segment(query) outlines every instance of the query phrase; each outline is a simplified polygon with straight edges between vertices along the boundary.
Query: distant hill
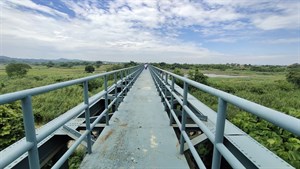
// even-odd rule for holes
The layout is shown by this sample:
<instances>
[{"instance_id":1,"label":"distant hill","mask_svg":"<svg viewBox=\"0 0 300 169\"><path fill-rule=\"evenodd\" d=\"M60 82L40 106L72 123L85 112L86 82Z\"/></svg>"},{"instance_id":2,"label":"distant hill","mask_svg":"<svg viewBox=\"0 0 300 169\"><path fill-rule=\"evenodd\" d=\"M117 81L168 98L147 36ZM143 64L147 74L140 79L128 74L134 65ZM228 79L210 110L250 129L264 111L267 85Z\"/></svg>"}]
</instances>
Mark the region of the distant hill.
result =
<instances>
[{"instance_id":1,"label":"distant hill","mask_svg":"<svg viewBox=\"0 0 300 169\"><path fill-rule=\"evenodd\" d=\"M15 62L19 62L31 64L40 63L45 63L50 62L50 61L55 63L64 62L83 62L83 60L69 59L62 58L53 60L47 59L27 59L19 58L15 58L4 56L0 56L0 64L10 63Z\"/></svg>"}]
</instances>

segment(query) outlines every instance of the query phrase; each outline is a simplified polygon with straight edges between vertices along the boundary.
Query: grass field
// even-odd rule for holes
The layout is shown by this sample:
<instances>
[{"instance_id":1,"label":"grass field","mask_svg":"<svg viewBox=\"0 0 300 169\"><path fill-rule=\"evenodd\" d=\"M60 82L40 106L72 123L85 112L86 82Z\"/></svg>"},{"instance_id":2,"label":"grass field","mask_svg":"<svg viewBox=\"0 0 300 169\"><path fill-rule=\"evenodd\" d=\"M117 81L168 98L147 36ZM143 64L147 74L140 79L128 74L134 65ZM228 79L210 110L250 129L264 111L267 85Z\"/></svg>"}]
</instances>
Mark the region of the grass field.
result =
<instances>
[{"instance_id":1,"label":"grass field","mask_svg":"<svg viewBox=\"0 0 300 169\"><path fill-rule=\"evenodd\" d=\"M95 75L95 74L105 72L107 68L113 67L110 65L104 65L96 69L94 73L86 73L84 70L84 66L75 66L71 68L53 68L55 67L48 68L45 66L32 66L32 70L31 68L25 77L8 77L2 65L0 67L0 94L3 94L32 88L56 83L88 76ZM49 92L41 95L34 96L32 100L36 124L40 125L49 121L73 107L82 101L83 97L83 92L82 85L75 85L68 87ZM89 86L90 88L89 95L95 94L101 90L103 82L102 78L97 78L99 79L91 81Z\"/></svg>"}]
</instances>

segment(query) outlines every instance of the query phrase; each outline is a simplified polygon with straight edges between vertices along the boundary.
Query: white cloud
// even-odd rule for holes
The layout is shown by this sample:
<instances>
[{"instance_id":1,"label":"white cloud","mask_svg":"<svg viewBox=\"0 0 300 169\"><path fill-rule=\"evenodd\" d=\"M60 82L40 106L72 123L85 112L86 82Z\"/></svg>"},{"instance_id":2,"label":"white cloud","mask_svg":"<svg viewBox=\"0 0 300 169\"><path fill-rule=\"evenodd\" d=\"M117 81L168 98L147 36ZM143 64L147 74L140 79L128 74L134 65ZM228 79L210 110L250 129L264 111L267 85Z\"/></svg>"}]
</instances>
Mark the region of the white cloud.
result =
<instances>
[{"instance_id":1,"label":"white cloud","mask_svg":"<svg viewBox=\"0 0 300 169\"><path fill-rule=\"evenodd\" d=\"M215 39L211 39L207 41L216 42L220 42L231 43L236 42L236 39L230 38L217 38Z\"/></svg>"},{"instance_id":2,"label":"white cloud","mask_svg":"<svg viewBox=\"0 0 300 169\"><path fill-rule=\"evenodd\" d=\"M295 13L291 13L284 16L272 15L274 16L269 16L262 18L255 18L253 21L254 24L259 28L265 30L284 29L298 29L299 31L299 25L297 25L297 22L299 22L299 14Z\"/></svg>"},{"instance_id":3,"label":"white cloud","mask_svg":"<svg viewBox=\"0 0 300 169\"><path fill-rule=\"evenodd\" d=\"M181 28L192 29L203 37L208 37L208 41L216 42L233 43L250 33L254 26L264 30L284 28L288 29L295 28L291 23L300 23L295 21L296 17L297 6L291 6L282 2L270 4L267 0L261 1L236 0L230 1L208 1L201 2L176 0L170 1L163 0L159 1L145 0L141 1L131 0L121 0L109 1L105 8L100 8L97 0L86 0L74 2L69 0L62 1L75 13L75 17L70 17L66 14L49 7L36 4L28 0L5 0L0 2L2 14L0 17L2 26L1 30L2 46L1 55L17 56L26 55L32 57L75 57L90 60L99 60L100 55L105 60L131 60L129 56L140 61L144 59L155 60L184 61L188 59L193 62L212 59L225 56L225 55L200 46L200 42L188 42L180 39ZM281 10L282 13L260 12L265 7ZM245 12L245 8L255 11L253 13ZM237 31L244 30L244 34ZM25 10L19 7L31 9ZM206 2L208 6L202 5Z\"/></svg>"},{"instance_id":4,"label":"white cloud","mask_svg":"<svg viewBox=\"0 0 300 169\"><path fill-rule=\"evenodd\" d=\"M44 51L40 53L36 51L30 53L36 57L48 55L49 57L56 53L57 57L63 57L58 55L63 55L67 57L73 57L75 53L80 53L79 56L89 56L82 59L95 59L104 52L108 55L118 56L126 56L138 51L140 55L147 51L149 55L169 56L180 57L188 56L201 58L210 56L215 53L192 44L188 45L171 37L161 37L150 28L159 28L159 24L164 21L163 16L158 15L159 11L150 4L145 5L138 3L127 3L130 8L120 8L119 1L116 1L114 5L111 4L110 11L115 11L112 13L108 12L103 9L93 7L88 3L83 2L77 3L68 3L67 5L76 12L79 18L57 19L32 12L20 10L8 3L5 3L2 9L4 13L0 20L4 22L1 33L4 43L4 48L1 54L15 55L20 56L25 51L30 55L28 51L28 46L32 45L38 48L45 45L45 50L51 49L53 51ZM41 7L25 0L20 3L16 1L13 2L36 10L45 9L44 11L53 12L46 7ZM19 49L10 51L9 45L15 45ZM133 23L140 22L141 26ZM23 47L21 43L27 43ZM109 57L105 59L113 59Z\"/></svg>"},{"instance_id":5,"label":"white cloud","mask_svg":"<svg viewBox=\"0 0 300 169\"><path fill-rule=\"evenodd\" d=\"M279 39L273 39L262 41L262 43L273 44L285 44L298 43L300 47L300 37L296 38L289 38L281 39L283 38Z\"/></svg>"},{"instance_id":6,"label":"white cloud","mask_svg":"<svg viewBox=\"0 0 300 169\"><path fill-rule=\"evenodd\" d=\"M34 2L26 0L8 0L10 1L4 0L3 4L5 4L13 8L20 7L32 9L37 11L42 12L55 16L63 17L67 17L68 16L64 13L58 11L54 9L44 6L35 4Z\"/></svg>"}]
</instances>

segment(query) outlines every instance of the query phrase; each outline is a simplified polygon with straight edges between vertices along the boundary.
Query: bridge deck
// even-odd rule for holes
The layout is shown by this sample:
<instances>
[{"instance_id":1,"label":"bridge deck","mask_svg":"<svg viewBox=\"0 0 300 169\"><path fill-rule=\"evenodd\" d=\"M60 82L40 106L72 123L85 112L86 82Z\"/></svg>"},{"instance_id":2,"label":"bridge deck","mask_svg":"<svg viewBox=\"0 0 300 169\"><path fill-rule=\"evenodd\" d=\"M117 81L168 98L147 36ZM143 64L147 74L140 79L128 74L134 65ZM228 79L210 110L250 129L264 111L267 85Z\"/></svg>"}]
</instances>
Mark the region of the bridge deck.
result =
<instances>
[{"instance_id":1,"label":"bridge deck","mask_svg":"<svg viewBox=\"0 0 300 169\"><path fill-rule=\"evenodd\" d=\"M80 168L86 169L103 168L181 168L179 169L189 168L184 156L179 154L179 144L172 127L168 125L168 117L160 100L153 81L148 70L142 72L130 91L121 104L118 111L114 113L114 114L110 120L110 126L105 127L103 131L93 146L93 153L86 156L81 164Z\"/></svg>"}]
</instances>

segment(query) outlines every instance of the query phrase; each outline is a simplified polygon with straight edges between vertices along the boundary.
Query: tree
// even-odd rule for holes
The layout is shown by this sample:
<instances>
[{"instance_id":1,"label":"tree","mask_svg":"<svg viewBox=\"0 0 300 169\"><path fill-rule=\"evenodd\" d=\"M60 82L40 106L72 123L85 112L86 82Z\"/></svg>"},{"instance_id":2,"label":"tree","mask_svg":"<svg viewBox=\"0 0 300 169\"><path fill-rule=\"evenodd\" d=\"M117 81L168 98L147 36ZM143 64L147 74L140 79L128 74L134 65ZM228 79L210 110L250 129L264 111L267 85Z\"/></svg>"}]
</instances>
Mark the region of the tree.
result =
<instances>
[{"instance_id":1,"label":"tree","mask_svg":"<svg viewBox=\"0 0 300 169\"><path fill-rule=\"evenodd\" d=\"M288 82L293 83L297 86L300 87L300 64L295 63L295 64L288 66L288 74L287 72L286 78Z\"/></svg>"},{"instance_id":2,"label":"tree","mask_svg":"<svg viewBox=\"0 0 300 169\"><path fill-rule=\"evenodd\" d=\"M88 73L92 73L96 70L95 69L92 65L89 65L85 67L85 71Z\"/></svg>"},{"instance_id":3,"label":"tree","mask_svg":"<svg viewBox=\"0 0 300 169\"><path fill-rule=\"evenodd\" d=\"M11 77L14 76L25 76L27 73L29 68L30 70L31 68L32 67L27 64L19 63L11 63L6 66L6 71L7 75Z\"/></svg>"},{"instance_id":4,"label":"tree","mask_svg":"<svg viewBox=\"0 0 300 169\"><path fill-rule=\"evenodd\" d=\"M139 64L135 63L137 62L131 61L129 63L125 63L124 66L124 68L129 67L135 66Z\"/></svg>"},{"instance_id":5,"label":"tree","mask_svg":"<svg viewBox=\"0 0 300 169\"><path fill-rule=\"evenodd\" d=\"M189 77L190 79L203 84L207 84L207 80L209 78L202 73L198 71L200 70L197 69L194 71L189 71Z\"/></svg>"},{"instance_id":6,"label":"tree","mask_svg":"<svg viewBox=\"0 0 300 169\"><path fill-rule=\"evenodd\" d=\"M48 68L53 67L54 67L55 64L51 61L49 61L46 65Z\"/></svg>"},{"instance_id":7,"label":"tree","mask_svg":"<svg viewBox=\"0 0 300 169\"><path fill-rule=\"evenodd\" d=\"M107 72L120 69L124 68L124 65L120 64L115 64L112 66L107 68L106 70Z\"/></svg>"},{"instance_id":8,"label":"tree","mask_svg":"<svg viewBox=\"0 0 300 169\"><path fill-rule=\"evenodd\" d=\"M160 68L165 69L166 69L167 64L164 62L160 62L159 65Z\"/></svg>"},{"instance_id":9,"label":"tree","mask_svg":"<svg viewBox=\"0 0 300 169\"><path fill-rule=\"evenodd\" d=\"M98 68L104 63L101 61L96 61L95 64L96 68Z\"/></svg>"}]
</instances>

